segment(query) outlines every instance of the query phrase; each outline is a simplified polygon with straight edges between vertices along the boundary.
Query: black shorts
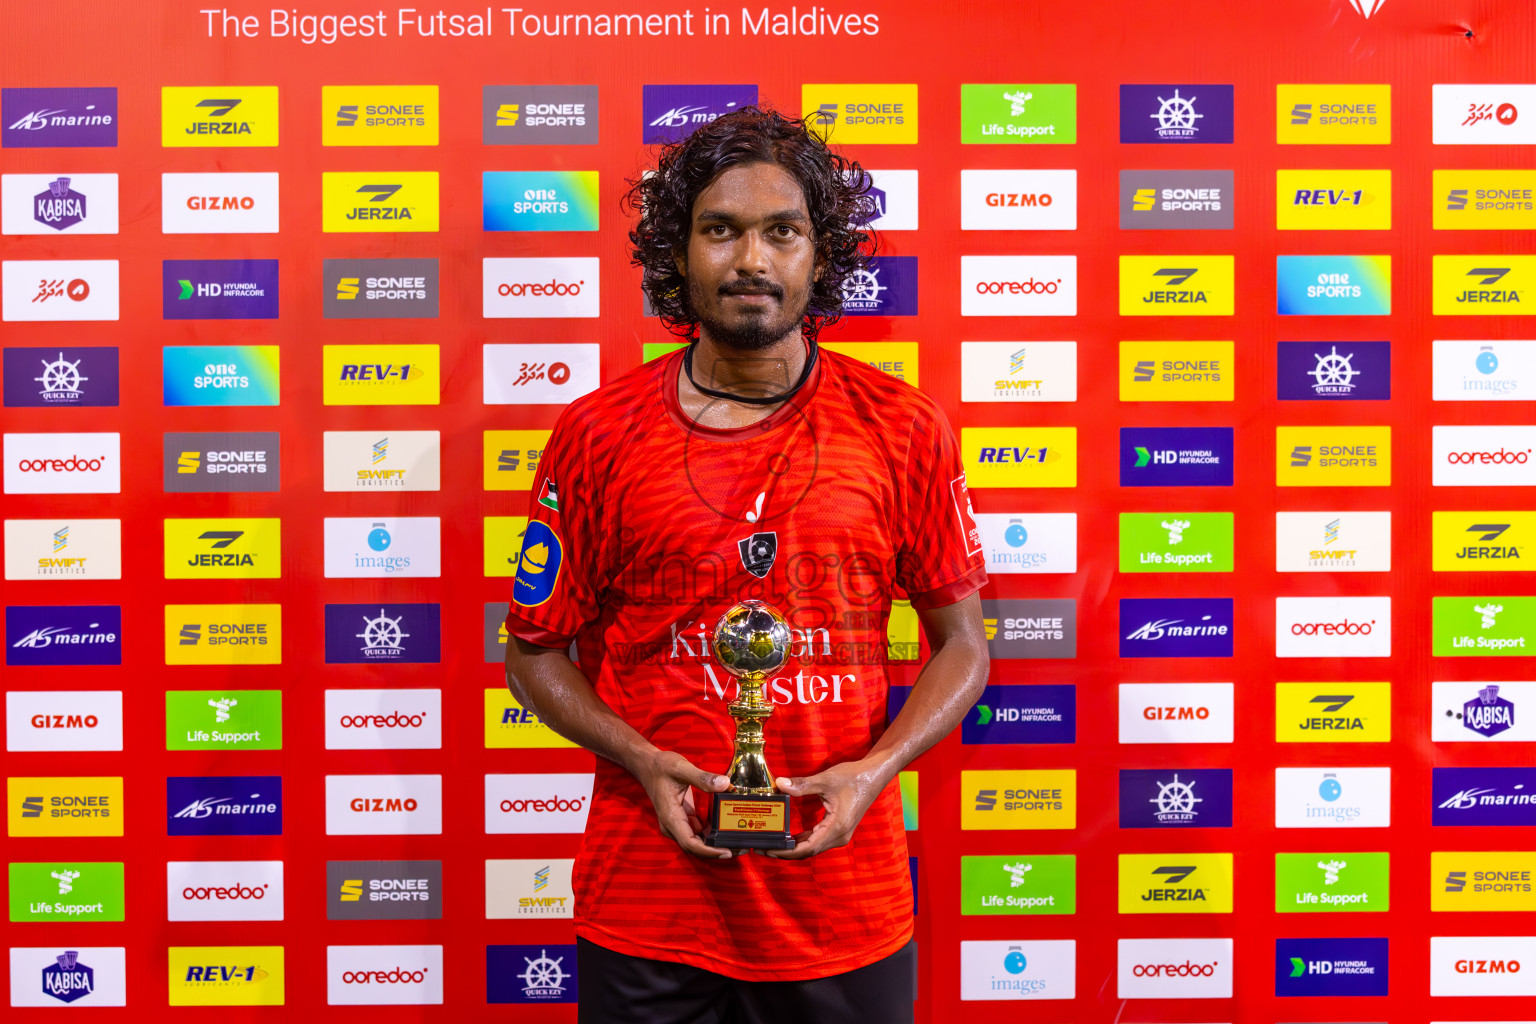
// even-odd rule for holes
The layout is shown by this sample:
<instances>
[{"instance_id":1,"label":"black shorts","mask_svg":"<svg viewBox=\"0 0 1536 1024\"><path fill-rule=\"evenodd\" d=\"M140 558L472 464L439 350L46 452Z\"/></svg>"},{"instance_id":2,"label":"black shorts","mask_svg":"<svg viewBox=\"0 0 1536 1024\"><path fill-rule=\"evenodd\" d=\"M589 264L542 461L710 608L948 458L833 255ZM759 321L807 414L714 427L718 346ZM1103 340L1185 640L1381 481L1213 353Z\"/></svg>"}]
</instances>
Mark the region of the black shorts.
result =
<instances>
[{"instance_id":1,"label":"black shorts","mask_svg":"<svg viewBox=\"0 0 1536 1024\"><path fill-rule=\"evenodd\" d=\"M577 938L578 1024L871 1024L910 1024L913 1020L916 967L915 941L879 961L846 973L801 981L741 981L686 964L628 956Z\"/></svg>"}]
</instances>

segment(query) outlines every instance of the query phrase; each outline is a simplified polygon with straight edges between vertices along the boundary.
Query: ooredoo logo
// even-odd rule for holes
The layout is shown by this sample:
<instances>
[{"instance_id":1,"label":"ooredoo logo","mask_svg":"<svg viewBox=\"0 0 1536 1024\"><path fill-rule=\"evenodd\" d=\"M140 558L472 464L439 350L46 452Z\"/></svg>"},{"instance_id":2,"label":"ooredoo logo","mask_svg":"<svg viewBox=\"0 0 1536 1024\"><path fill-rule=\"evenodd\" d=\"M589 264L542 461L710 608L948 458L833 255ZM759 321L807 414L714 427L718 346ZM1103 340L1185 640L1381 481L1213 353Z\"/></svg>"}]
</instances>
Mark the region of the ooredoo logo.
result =
<instances>
[{"instance_id":1,"label":"ooredoo logo","mask_svg":"<svg viewBox=\"0 0 1536 1024\"><path fill-rule=\"evenodd\" d=\"M591 802L594 778L593 774L526 774L522 775L487 775L485 794L485 830L487 834L526 834L579 833L584 831Z\"/></svg>"},{"instance_id":2,"label":"ooredoo logo","mask_svg":"<svg viewBox=\"0 0 1536 1024\"><path fill-rule=\"evenodd\" d=\"M1389 657L1391 653L1391 597L1276 598L1276 657Z\"/></svg>"},{"instance_id":3,"label":"ooredoo logo","mask_svg":"<svg viewBox=\"0 0 1536 1024\"><path fill-rule=\"evenodd\" d=\"M442 777L438 775L334 775L326 777L327 835L441 835L442 799Z\"/></svg>"},{"instance_id":4,"label":"ooredoo logo","mask_svg":"<svg viewBox=\"0 0 1536 1024\"><path fill-rule=\"evenodd\" d=\"M1077 262L1075 256L961 256L962 293L961 298L962 316L1073 316L1077 310Z\"/></svg>"},{"instance_id":5,"label":"ooredoo logo","mask_svg":"<svg viewBox=\"0 0 1536 1024\"><path fill-rule=\"evenodd\" d=\"M595 317L599 315L599 260L595 257L567 258L484 258L483 263L483 317L488 318L552 318Z\"/></svg>"},{"instance_id":6,"label":"ooredoo logo","mask_svg":"<svg viewBox=\"0 0 1536 1024\"><path fill-rule=\"evenodd\" d=\"M1171 978L1196 977L1213 977L1219 964L1216 960L1202 964L1186 960L1182 963L1136 963L1133 968L1133 976L1150 978L1163 977Z\"/></svg>"},{"instance_id":7,"label":"ooredoo logo","mask_svg":"<svg viewBox=\"0 0 1536 1024\"><path fill-rule=\"evenodd\" d=\"M168 921L279 921L284 919L284 865L282 861L172 861L167 864L167 895Z\"/></svg>"},{"instance_id":8,"label":"ooredoo logo","mask_svg":"<svg viewBox=\"0 0 1536 1024\"><path fill-rule=\"evenodd\" d=\"M1117 955L1117 993L1119 998L1230 998L1232 994L1232 978L1233 939L1186 939L1119 939Z\"/></svg>"},{"instance_id":9,"label":"ooredoo logo","mask_svg":"<svg viewBox=\"0 0 1536 1024\"><path fill-rule=\"evenodd\" d=\"M327 690L325 694L326 710L326 749L437 749L441 747L441 691L436 689Z\"/></svg>"},{"instance_id":10,"label":"ooredoo logo","mask_svg":"<svg viewBox=\"0 0 1536 1024\"><path fill-rule=\"evenodd\" d=\"M377 946L331 946L327 948L328 1004L333 1005L435 1005L443 1003L443 947L439 945L381 945Z\"/></svg>"},{"instance_id":11,"label":"ooredoo logo","mask_svg":"<svg viewBox=\"0 0 1536 1024\"><path fill-rule=\"evenodd\" d=\"M73 434L63 433L18 434L4 434L4 494L25 494L120 493L120 433Z\"/></svg>"},{"instance_id":12,"label":"ooredoo logo","mask_svg":"<svg viewBox=\"0 0 1536 1024\"><path fill-rule=\"evenodd\" d=\"M1536 484L1536 463L1531 456L1536 447L1536 425L1485 425L1481 426L1436 426L1432 428L1433 471L1432 478L1434 486L1527 486Z\"/></svg>"}]
</instances>

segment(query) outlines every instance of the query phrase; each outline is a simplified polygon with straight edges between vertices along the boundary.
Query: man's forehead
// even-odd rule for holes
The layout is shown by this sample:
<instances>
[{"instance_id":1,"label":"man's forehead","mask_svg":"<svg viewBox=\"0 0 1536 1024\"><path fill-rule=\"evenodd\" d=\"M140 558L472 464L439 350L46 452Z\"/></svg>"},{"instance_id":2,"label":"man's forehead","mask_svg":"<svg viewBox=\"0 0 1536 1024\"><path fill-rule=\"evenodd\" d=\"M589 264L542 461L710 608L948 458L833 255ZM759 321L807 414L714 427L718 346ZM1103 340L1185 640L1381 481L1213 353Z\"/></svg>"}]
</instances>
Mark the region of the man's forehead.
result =
<instances>
[{"instance_id":1,"label":"man's forehead","mask_svg":"<svg viewBox=\"0 0 1536 1024\"><path fill-rule=\"evenodd\" d=\"M727 169L698 194L694 204L695 219L807 219L805 198L799 182L790 174L774 164L756 163Z\"/></svg>"}]
</instances>

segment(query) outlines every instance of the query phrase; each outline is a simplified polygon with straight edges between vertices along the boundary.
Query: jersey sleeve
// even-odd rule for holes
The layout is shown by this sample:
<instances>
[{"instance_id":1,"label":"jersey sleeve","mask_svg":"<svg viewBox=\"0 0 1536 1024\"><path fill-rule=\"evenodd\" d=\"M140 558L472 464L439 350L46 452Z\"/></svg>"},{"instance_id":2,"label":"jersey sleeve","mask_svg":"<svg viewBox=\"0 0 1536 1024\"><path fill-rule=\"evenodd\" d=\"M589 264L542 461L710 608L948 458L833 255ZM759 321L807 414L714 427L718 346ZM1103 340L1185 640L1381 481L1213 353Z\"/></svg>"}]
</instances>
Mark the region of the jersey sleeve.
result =
<instances>
[{"instance_id":1,"label":"jersey sleeve","mask_svg":"<svg viewBox=\"0 0 1536 1024\"><path fill-rule=\"evenodd\" d=\"M949 605L967 597L988 583L980 535L970 503L959 446L940 409L926 402L913 420L905 474L901 480L907 491L898 499L905 508L905 532L897 554L896 581L909 594L914 608L919 610Z\"/></svg>"},{"instance_id":2,"label":"jersey sleeve","mask_svg":"<svg viewBox=\"0 0 1536 1024\"><path fill-rule=\"evenodd\" d=\"M567 647L580 629L599 614L601 535L596 523L598 495L593 485L581 419L565 414L556 424L536 471L525 533L514 577L506 630L528 642L545 647Z\"/></svg>"}]
</instances>

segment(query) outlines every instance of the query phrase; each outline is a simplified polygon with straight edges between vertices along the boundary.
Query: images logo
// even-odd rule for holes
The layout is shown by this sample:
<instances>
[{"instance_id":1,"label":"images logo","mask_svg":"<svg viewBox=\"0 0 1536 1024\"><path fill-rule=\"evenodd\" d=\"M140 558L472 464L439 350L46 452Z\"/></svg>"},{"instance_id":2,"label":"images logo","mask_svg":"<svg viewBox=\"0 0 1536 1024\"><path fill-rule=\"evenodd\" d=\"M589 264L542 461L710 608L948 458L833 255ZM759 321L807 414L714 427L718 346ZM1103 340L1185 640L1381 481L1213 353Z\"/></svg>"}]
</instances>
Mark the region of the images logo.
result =
<instances>
[{"instance_id":1,"label":"images logo","mask_svg":"<svg viewBox=\"0 0 1536 1024\"><path fill-rule=\"evenodd\" d=\"M321 130L323 146L433 146L438 145L439 115L438 87L434 85L408 86L322 86L322 115Z\"/></svg>"},{"instance_id":2,"label":"images logo","mask_svg":"<svg viewBox=\"0 0 1536 1024\"><path fill-rule=\"evenodd\" d=\"M975 514L974 519L981 536L981 542L989 574L1045 573L1071 573L1077 570L1077 513L995 514Z\"/></svg>"},{"instance_id":3,"label":"images logo","mask_svg":"<svg viewBox=\"0 0 1536 1024\"><path fill-rule=\"evenodd\" d=\"M218 690L174 691L165 692L166 750L281 750L283 741L282 690Z\"/></svg>"},{"instance_id":4,"label":"images logo","mask_svg":"<svg viewBox=\"0 0 1536 1024\"><path fill-rule=\"evenodd\" d=\"M1310 912L1385 912L1389 910L1389 854L1385 852L1370 853L1352 852L1348 853L1276 853L1275 858L1275 909L1277 913Z\"/></svg>"},{"instance_id":5,"label":"images logo","mask_svg":"<svg viewBox=\"0 0 1536 1024\"><path fill-rule=\"evenodd\" d=\"M206 87L164 86L161 90L161 137L163 147L276 147L279 143L278 116L278 88L274 86L252 86L240 87L222 85Z\"/></svg>"},{"instance_id":6,"label":"images logo","mask_svg":"<svg viewBox=\"0 0 1536 1024\"><path fill-rule=\"evenodd\" d=\"M1231 769L1186 769L1173 770L1121 769L1119 773L1119 828L1232 828L1233 774Z\"/></svg>"},{"instance_id":7,"label":"images logo","mask_svg":"<svg viewBox=\"0 0 1536 1024\"><path fill-rule=\"evenodd\" d=\"M172 921L282 921L284 917L284 863L279 860L269 861L171 861L167 863L167 920Z\"/></svg>"},{"instance_id":8,"label":"images logo","mask_svg":"<svg viewBox=\"0 0 1536 1024\"><path fill-rule=\"evenodd\" d=\"M169 1006L282 1006L285 1001L284 947L279 946L168 947Z\"/></svg>"},{"instance_id":9,"label":"images logo","mask_svg":"<svg viewBox=\"0 0 1536 1024\"><path fill-rule=\"evenodd\" d=\"M533 1003L575 1003L577 990L577 947L573 945L487 945L486 950L486 1001L490 1004Z\"/></svg>"},{"instance_id":10,"label":"images logo","mask_svg":"<svg viewBox=\"0 0 1536 1024\"><path fill-rule=\"evenodd\" d=\"M440 662L440 604L326 604L325 609L325 660L327 664L366 663L422 664Z\"/></svg>"},{"instance_id":11,"label":"images logo","mask_svg":"<svg viewBox=\"0 0 1536 1024\"><path fill-rule=\"evenodd\" d=\"M966 1001L997 1000L1070 1000L1076 997L1076 940L1036 941L967 941L961 941L961 999Z\"/></svg>"},{"instance_id":12,"label":"images logo","mask_svg":"<svg viewBox=\"0 0 1536 1024\"><path fill-rule=\"evenodd\" d=\"M1076 658L1077 619L1075 599L1057 599L1035 600L1006 599L983 601L983 614L989 650L993 658Z\"/></svg>"},{"instance_id":13,"label":"images logo","mask_svg":"<svg viewBox=\"0 0 1536 1024\"><path fill-rule=\"evenodd\" d=\"M434 258L328 259L323 260L322 298L325 319L363 319L436 318L439 314L440 281L438 260Z\"/></svg>"},{"instance_id":14,"label":"images logo","mask_svg":"<svg viewBox=\"0 0 1536 1024\"><path fill-rule=\"evenodd\" d=\"M1276 228L1280 230L1387 230L1391 229L1392 187L1390 170L1343 170L1281 169L1276 171Z\"/></svg>"},{"instance_id":15,"label":"images logo","mask_svg":"<svg viewBox=\"0 0 1536 1024\"><path fill-rule=\"evenodd\" d=\"M0 146L7 148L117 147L117 88L7 88L0 91Z\"/></svg>"},{"instance_id":16,"label":"images logo","mask_svg":"<svg viewBox=\"0 0 1536 1024\"><path fill-rule=\"evenodd\" d=\"M576 744L560 736L547 726L537 714L524 708L513 699L504 687L484 690L484 744L486 749L574 748ZM506 605L500 605L500 618L505 619ZM498 650L494 660L501 661L502 653Z\"/></svg>"},{"instance_id":17,"label":"images logo","mask_svg":"<svg viewBox=\"0 0 1536 1024\"><path fill-rule=\"evenodd\" d=\"M571 877L573 859L540 859L536 860L487 860L485 870L486 892L486 916L487 920L523 918L569 918L573 916L574 899Z\"/></svg>"},{"instance_id":18,"label":"images logo","mask_svg":"<svg viewBox=\"0 0 1536 1024\"><path fill-rule=\"evenodd\" d=\"M1233 567L1234 527L1233 513L1119 513L1119 564L1121 572L1231 572Z\"/></svg>"},{"instance_id":19,"label":"images logo","mask_svg":"<svg viewBox=\"0 0 1536 1024\"><path fill-rule=\"evenodd\" d=\"M331 920L436 920L442 918L442 862L438 860L418 861L328 861L326 867L327 918Z\"/></svg>"},{"instance_id":20,"label":"images logo","mask_svg":"<svg viewBox=\"0 0 1536 1024\"><path fill-rule=\"evenodd\" d=\"M1374 144L1386 145L1391 143L1391 86L1384 84L1277 84L1276 89L1276 140L1278 144L1349 145Z\"/></svg>"},{"instance_id":21,"label":"images logo","mask_svg":"<svg viewBox=\"0 0 1536 1024\"><path fill-rule=\"evenodd\" d=\"M1232 316L1235 308L1234 256L1144 256L1122 255L1119 259L1119 311L1121 316Z\"/></svg>"},{"instance_id":22,"label":"images logo","mask_svg":"<svg viewBox=\"0 0 1536 1024\"><path fill-rule=\"evenodd\" d=\"M70 605L66 606L11 606L6 608L6 645L5 664L11 666L75 665L121 665L121 610L119 606Z\"/></svg>"},{"instance_id":23,"label":"images logo","mask_svg":"<svg viewBox=\"0 0 1536 1024\"><path fill-rule=\"evenodd\" d=\"M1488 740L1520 742L1528 740L1533 730L1530 716L1521 711L1536 694L1536 684L1529 682L1434 682L1432 686L1434 714L1432 721L1432 739L1436 742L1479 742Z\"/></svg>"},{"instance_id":24,"label":"images logo","mask_svg":"<svg viewBox=\"0 0 1536 1024\"><path fill-rule=\"evenodd\" d=\"M961 143L1045 143L1072 144L1076 142L1076 84L962 84Z\"/></svg>"},{"instance_id":25,"label":"images logo","mask_svg":"<svg viewBox=\"0 0 1536 1024\"><path fill-rule=\"evenodd\" d=\"M118 176L114 174L4 174L0 180L0 233L7 235L118 234Z\"/></svg>"},{"instance_id":26,"label":"images logo","mask_svg":"<svg viewBox=\"0 0 1536 1024\"><path fill-rule=\"evenodd\" d=\"M1389 991L1387 938L1352 938L1338 939L1277 939L1275 949L1275 993L1277 997L1298 996L1386 996Z\"/></svg>"},{"instance_id":27,"label":"images logo","mask_svg":"<svg viewBox=\"0 0 1536 1024\"><path fill-rule=\"evenodd\" d=\"M170 777L166 781L169 836L207 835L245 836L282 834L282 778L277 776L219 776L215 777Z\"/></svg>"},{"instance_id":28,"label":"images logo","mask_svg":"<svg viewBox=\"0 0 1536 1024\"><path fill-rule=\"evenodd\" d=\"M758 103L757 85L659 85L645 84L642 91L642 144L670 143L682 140L699 126L713 121L721 115Z\"/></svg>"},{"instance_id":29,"label":"images logo","mask_svg":"<svg viewBox=\"0 0 1536 1024\"><path fill-rule=\"evenodd\" d=\"M1391 683L1382 682L1292 683L1276 683L1275 704L1276 742L1388 742L1391 738Z\"/></svg>"},{"instance_id":30,"label":"images logo","mask_svg":"<svg viewBox=\"0 0 1536 1024\"><path fill-rule=\"evenodd\" d=\"M968 483L971 488L1004 487L1075 487L1077 482L1077 431L1075 427L1015 428L964 427L961 431L961 445Z\"/></svg>"},{"instance_id":31,"label":"images logo","mask_svg":"<svg viewBox=\"0 0 1536 1024\"><path fill-rule=\"evenodd\" d=\"M167 493L248 492L275 492L280 489L281 467L278 432L193 433L168 432L163 437L163 489Z\"/></svg>"},{"instance_id":32,"label":"images logo","mask_svg":"<svg viewBox=\"0 0 1536 1024\"><path fill-rule=\"evenodd\" d=\"M962 402L1074 402L1077 397L1077 344L1072 341L1050 341L1006 342L961 342Z\"/></svg>"},{"instance_id":33,"label":"images logo","mask_svg":"<svg viewBox=\"0 0 1536 1024\"><path fill-rule=\"evenodd\" d=\"M483 346L483 400L485 405L564 405L599 387L599 345L595 343L573 344L487 344Z\"/></svg>"},{"instance_id":34,"label":"images logo","mask_svg":"<svg viewBox=\"0 0 1536 1024\"><path fill-rule=\"evenodd\" d=\"M168 173L162 173L162 234L276 233L279 229L279 174L275 172L249 173Z\"/></svg>"},{"instance_id":35,"label":"images logo","mask_svg":"<svg viewBox=\"0 0 1536 1024\"><path fill-rule=\"evenodd\" d=\"M1388 315L1391 311L1391 256L1278 256L1276 266L1277 312L1281 315Z\"/></svg>"},{"instance_id":36,"label":"images logo","mask_svg":"<svg viewBox=\"0 0 1536 1024\"><path fill-rule=\"evenodd\" d=\"M1432 256L1433 274L1432 312L1436 315L1526 315L1531 304L1533 279L1536 279L1536 255L1495 254L1482 256L1452 255L1436 255Z\"/></svg>"},{"instance_id":37,"label":"images logo","mask_svg":"<svg viewBox=\"0 0 1536 1024\"><path fill-rule=\"evenodd\" d=\"M327 578L357 578L436 577L441 575L441 520L436 517L403 517L390 519L348 518L326 518L324 523L325 543L325 574Z\"/></svg>"},{"instance_id":38,"label":"images logo","mask_svg":"<svg viewBox=\"0 0 1536 1024\"><path fill-rule=\"evenodd\" d=\"M4 407L116 407L119 402L119 350L115 347L77 347L19 348L6 347L4 351Z\"/></svg>"},{"instance_id":39,"label":"images logo","mask_svg":"<svg viewBox=\"0 0 1536 1024\"><path fill-rule=\"evenodd\" d=\"M1437 341L1432 342L1433 358L1433 401L1489 401L1528 400L1532 393L1531 385L1536 383L1536 342L1501 340Z\"/></svg>"},{"instance_id":40,"label":"images logo","mask_svg":"<svg viewBox=\"0 0 1536 1024\"><path fill-rule=\"evenodd\" d=\"M1119 180L1119 225L1122 230L1148 229L1171 230L1191 229L1228 230L1233 228L1234 171L1228 170L1192 171L1188 170L1121 170Z\"/></svg>"},{"instance_id":41,"label":"images logo","mask_svg":"<svg viewBox=\"0 0 1536 1024\"><path fill-rule=\"evenodd\" d=\"M1536 86L1525 84L1437 84L1432 85L1433 144L1440 145L1480 144L1536 144L1536 119L1529 116L1536 108ZM1522 109L1528 115L1521 118Z\"/></svg>"},{"instance_id":42,"label":"images logo","mask_svg":"<svg viewBox=\"0 0 1536 1024\"><path fill-rule=\"evenodd\" d=\"M13 922L124 921L124 866L122 862L49 862L27 863L13 862L8 866L9 884L9 920Z\"/></svg>"},{"instance_id":43,"label":"images logo","mask_svg":"<svg viewBox=\"0 0 1536 1024\"><path fill-rule=\"evenodd\" d=\"M598 227L598 171L503 172L487 171L482 173L483 205L483 227L485 231L596 231Z\"/></svg>"},{"instance_id":44,"label":"images logo","mask_svg":"<svg viewBox=\"0 0 1536 1024\"><path fill-rule=\"evenodd\" d=\"M1231 143L1233 139L1233 86L1204 84L1129 85L1120 85L1120 143Z\"/></svg>"},{"instance_id":45,"label":"images logo","mask_svg":"<svg viewBox=\"0 0 1536 1024\"><path fill-rule=\"evenodd\" d=\"M7 778L7 835L14 838L29 837L123 836L123 781L121 777L12 777Z\"/></svg>"},{"instance_id":46,"label":"images logo","mask_svg":"<svg viewBox=\"0 0 1536 1024\"><path fill-rule=\"evenodd\" d=\"M1233 855L1229 853L1180 853L1176 854L1119 854L1118 908L1120 914L1231 913L1233 897Z\"/></svg>"},{"instance_id":47,"label":"images logo","mask_svg":"<svg viewBox=\"0 0 1536 1024\"><path fill-rule=\"evenodd\" d=\"M961 316L1075 316L1077 311L1077 258L1073 256L961 256Z\"/></svg>"},{"instance_id":48,"label":"images logo","mask_svg":"<svg viewBox=\"0 0 1536 1024\"><path fill-rule=\"evenodd\" d=\"M281 577L281 521L276 518L263 519L210 519L206 520L168 519L164 520L164 573L166 579L254 578L275 579Z\"/></svg>"},{"instance_id":49,"label":"images logo","mask_svg":"<svg viewBox=\"0 0 1536 1024\"><path fill-rule=\"evenodd\" d=\"M1233 959L1233 939L1152 938L1148 939L1121 939L1117 941L1117 996L1122 999L1227 998L1232 997Z\"/></svg>"},{"instance_id":50,"label":"images logo","mask_svg":"<svg viewBox=\"0 0 1536 1024\"><path fill-rule=\"evenodd\" d=\"M963 771L961 783L961 828L965 830L1031 829L1072 829L1076 827L1077 793L1077 772L1068 770Z\"/></svg>"},{"instance_id":51,"label":"images logo","mask_svg":"<svg viewBox=\"0 0 1536 1024\"><path fill-rule=\"evenodd\" d=\"M1391 426L1278 426L1276 430L1276 486L1391 486ZM1328 379L1342 380L1336 366L1329 373Z\"/></svg>"},{"instance_id":52,"label":"images logo","mask_svg":"<svg viewBox=\"0 0 1536 1024\"><path fill-rule=\"evenodd\" d=\"M0 302L4 321L116 321L119 317L119 262L115 260L5 260L0 265L0 276L3 280L3 298Z\"/></svg>"},{"instance_id":53,"label":"images logo","mask_svg":"<svg viewBox=\"0 0 1536 1024\"><path fill-rule=\"evenodd\" d=\"M961 217L963 230L1075 230L1077 226L1077 172L1073 170L968 170L961 171Z\"/></svg>"},{"instance_id":54,"label":"images logo","mask_svg":"<svg viewBox=\"0 0 1536 1024\"><path fill-rule=\"evenodd\" d=\"M326 775L326 835L442 835L442 775Z\"/></svg>"},{"instance_id":55,"label":"images logo","mask_svg":"<svg viewBox=\"0 0 1536 1024\"><path fill-rule=\"evenodd\" d=\"M1177 428L1120 428L1120 486L1233 486L1233 428L1181 427Z\"/></svg>"},{"instance_id":56,"label":"images logo","mask_svg":"<svg viewBox=\"0 0 1536 1024\"><path fill-rule=\"evenodd\" d=\"M972 711L967 713L962 723L962 743L968 745L1017 744L1070 744L1076 742L1077 710L1076 686L1068 685L988 685Z\"/></svg>"},{"instance_id":57,"label":"images logo","mask_svg":"<svg viewBox=\"0 0 1536 1024\"><path fill-rule=\"evenodd\" d=\"M1120 600L1120 658L1156 657L1232 657L1233 599L1127 599Z\"/></svg>"},{"instance_id":58,"label":"images logo","mask_svg":"<svg viewBox=\"0 0 1536 1024\"><path fill-rule=\"evenodd\" d=\"M323 394L324 405L438 405L440 401L440 349L437 344L366 345L324 345L322 350Z\"/></svg>"},{"instance_id":59,"label":"images logo","mask_svg":"<svg viewBox=\"0 0 1536 1024\"><path fill-rule=\"evenodd\" d=\"M595 85L487 85L482 87L482 141L484 145L548 144L555 145L596 145L599 140L599 88Z\"/></svg>"},{"instance_id":60,"label":"images logo","mask_svg":"<svg viewBox=\"0 0 1536 1024\"><path fill-rule=\"evenodd\" d=\"M279 404L279 347L274 345L257 346L167 346L163 348L163 393L165 406L275 406Z\"/></svg>"},{"instance_id":61,"label":"images logo","mask_svg":"<svg viewBox=\"0 0 1536 1024\"><path fill-rule=\"evenodd\" d=\"M329 232L437 232L439 228L439 172L322 172L322 231Z\"/></svg>"},{"instance_id":62,"label":"images logo","mask_svg":"<svg viewBox=\"0 0 1536 1024\"><path fill-rule=\"evenodd\" d=\"M1348 342L1341 347L1339 343L1291 342L1277 342L1277 398L1281 400L1389 400L1391 396L1391 343L1387 341Z\"/></svg>"},{"instance_id":63,"label":"images logo","mask_svg":"<svg viewBox=\"0 0 1536 1024\"><path fill-rule=\"evenodd\" d=\"M1391 769L1382 768L1277 768L1275 774L1275 828L1353 828L1390 826Z\"/></svg>"},{"instance_id":64,"label":"images logo","mask_svg":"<svg viewBox=\"0 0 1536 1024\"><path fill-rule=\"evenodd\" d=\"M485 785L485 834L533 834L578 833L584 832L592 799L594 775L588 774L545 774L487 775Z\"/></svg>"},{"instance_id":65,"label":"images logo","mask_svg":"<svg viewBox=\"0 0 1536 1024\"><path fill-rule=\"evenodd\" d=\"M325 487L326 491L437 491L440 486L440 435L438 431L326 431L323 436Z\"/></svg>"},{"instance_id":66,"label":"images logo","mask_svg":"<svg viewBox=\"0 0 1536 1024\"><path fill-rule=\"evenodd\" d=\"M801 88L801 108L809 124L832 144L916 144L918 140L918 86L914 84L803 84Z\"/></svg>"},{"instance_id":67,"label":"images logo","mask_svg":"<svg viewBox=\"0 0 1536 1024\"><path fill-rule=\"evenodd\" d=\"M166 605L165 610L165 664L170 665L261 665L281 663L282 641L281 604L260 605Z\"/></svg>"},{"instance_id":68,"label":"images logo","mask_svg":"<svg viewBox=\"0 0 1536 1024\"><path fill-rule=\"evenodd\" d=\"M1235 724L1234 684L1230 683L1191 683L1139 684L1123 683L1119 685L1118 733L1121 744L1156 743L1232 743Z\"/></svg>"}]
</instances>

